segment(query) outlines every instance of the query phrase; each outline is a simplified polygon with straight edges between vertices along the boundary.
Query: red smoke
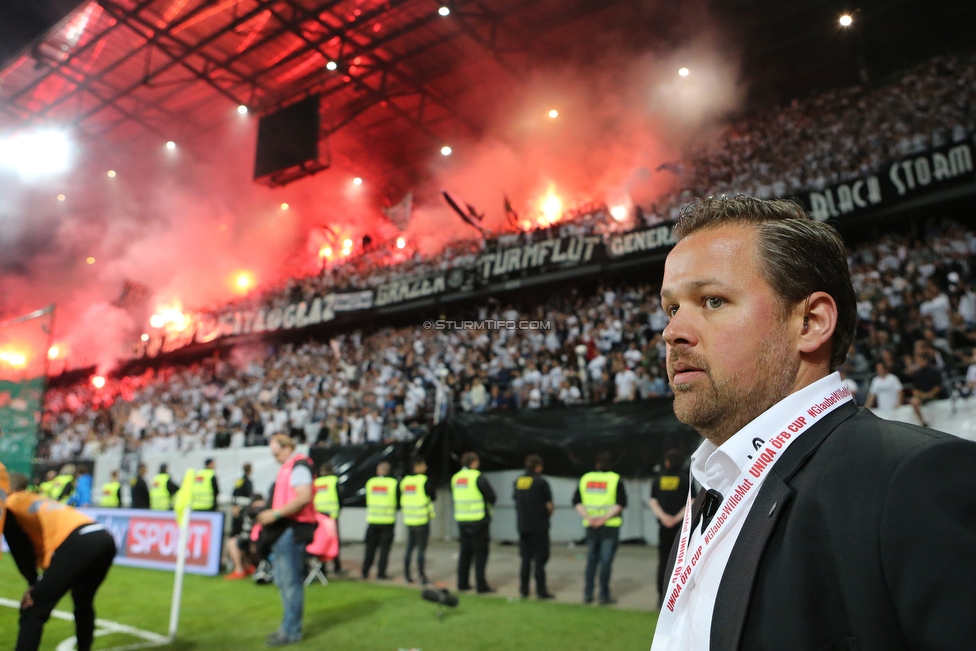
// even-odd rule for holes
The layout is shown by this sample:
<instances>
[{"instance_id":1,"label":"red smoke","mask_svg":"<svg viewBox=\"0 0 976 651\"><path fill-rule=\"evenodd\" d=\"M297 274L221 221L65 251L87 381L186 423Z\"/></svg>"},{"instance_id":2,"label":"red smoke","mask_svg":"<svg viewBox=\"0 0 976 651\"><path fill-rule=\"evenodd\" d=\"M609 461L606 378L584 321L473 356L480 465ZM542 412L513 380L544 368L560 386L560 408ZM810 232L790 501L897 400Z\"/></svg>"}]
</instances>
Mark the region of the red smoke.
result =
<instances>
[{"instance_id":1,"label":"red smoke","mask_svg":"<svg viewBox=\"0 0 976 651\"><path fill-rule=\"evenodd\" d=\"M383 196L384 179L370 176L371 166L353 128L332 137L333 168L283 188L269 189L251 182L257 116L237 114L235 105L213 102L226 116L219 129L196 130L182 122L171 125L176 150L167 150L155 135L116 142L79 141L80 158L68 176L29 186L0 175L0 321L56 302L55 339L63 356L88 359L105 372L116 362L123 345L138 339L156 308L178 301L186 311L205 309L236 298L244 289L233 280L246 270L258 289L342 261L342 241L351 239L355 256L364 237L387 223L379 208L399 201L403 195ZM482 107L483 135L449 142L454 154L444 158L436 143L414 189L414 209L403 255L415 249L432 256L451 240L478 236L445 203L439 192L448 190L487 215L482 225L496 233L509 227L502 201L507 195L522 219L537 220L540 200L552 186L566 209L592 202L613 206L646 204L679 187L681 181L658 165L679 160L691 144L701 144L717 120L738 104L739 92L728 55L705 39L667 56L615 52L609 45L586 64L545 65L521 81L497 75L458 93L457 104L478 114L474 106L490 96L490 108ZM118 304L125 282L150 290L144 300ZM677 77L682 64L692 69L689 78Z\"/></svg>"}]
</instances>

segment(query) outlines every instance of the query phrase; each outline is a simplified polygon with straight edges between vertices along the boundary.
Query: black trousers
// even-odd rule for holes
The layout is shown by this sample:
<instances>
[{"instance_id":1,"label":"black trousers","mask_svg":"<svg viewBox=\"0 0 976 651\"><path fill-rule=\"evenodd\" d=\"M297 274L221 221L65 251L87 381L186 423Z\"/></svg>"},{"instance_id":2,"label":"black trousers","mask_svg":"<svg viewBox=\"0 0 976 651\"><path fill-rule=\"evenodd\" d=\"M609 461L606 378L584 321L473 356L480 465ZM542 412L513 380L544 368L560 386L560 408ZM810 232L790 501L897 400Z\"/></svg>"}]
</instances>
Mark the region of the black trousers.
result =
<instances>
[{"instance_id":1,"label":"black trousers","mask_svg":"<svg viewBox=\"0 0 976 651\"><path fill-rule=\"evenodd\" d=\"M478 522L458 522L460 542L460 549L458 563L458 578L457 585L460 590L470 589L470 567L473 558L475 569L476 587L478 591L485 591L489 589L486 578L486 569L489 552L489 523L486 519Z\"/></svg>"},{"instance_id":2,"label":"black trousers","mask_svg":"<svg viewBox=\"0 0 976 651\"><path fill-rule=\"evenodd\" d=\"M672 528L667 528L659 526L659 557L657 579L657 583L659 591L659 607L663 602L664 596L665 576L666 568L674 542L678 534L681 527L678 525Z\"/></svg>"},{"instance_id":3,"label":"black trousers","mask_svg":"<svg viewBox=\"0 0 976 651\"><path fill-rule=\"evenodd\" d=\"M546 579L545 567L550 555L550 541L548 531L520 535L520 554L521 558L520 581L520 592L523 597L529 596L530 590L530 577L533 561L535 566L535 576L537 595L542 596L548 594Z\"/></svg>"},{"instance_id":4,"label":"black trousers","mask_svg":"<svg viewBox=\"0 0 976 651\"><path fill-rule=\"evenodd\" d=\"M336 527L336 534L339 541L337 548L337 553L336 557L333 562L334 572L338 573L342 570L340 557L341 551L341 535L339 529L339 521L337 516L334 520Z\"/></svg>"},{"instance_id":5,"label":"black trousers","mask_svg":"<svg viewBox=\"0 0 976 651\"><path fill-rule=\"evenodd\" d=\"M365 555L362 570L362 578L367 578L372 567L377 548L379 548L379 555L377 567L377 577L386 577L389 554L394 535L394 524L368 524L366 533L365 546Z\"/></svg>"},{"instance_id":6,"label":"black trousers","mask_svg":"<svg viewBox=\"0 0 976 651\"><path fill-rule=\"evenodd\" d=\"M405 576L407 580L411 579L410 565L413 552L416 548L416 557L418 574L418 578L422 581L426 579L425 566L425 554L429 539L430 527L429 522L428 524L413 526L407 526L408 538L404 560Z\"/></svg>"},{"instance_id":7,"label":"black trousers","mask_svg":"<svg viewBox=\"0 0 976 651\"><path fill-rule=\"evenodd\" d=\"M15 651L36 651L39 647L44 626L59 600L70 590L72 595L78 651L90 651L95 628L94 596L109 571L116 553L116 545L111 535L103 529L85 531L90 527L99 525L85 525L73 531L55 551L50 565L31 590L33 605L20 611L20 628Z\"/></svg>"}]
</instances>

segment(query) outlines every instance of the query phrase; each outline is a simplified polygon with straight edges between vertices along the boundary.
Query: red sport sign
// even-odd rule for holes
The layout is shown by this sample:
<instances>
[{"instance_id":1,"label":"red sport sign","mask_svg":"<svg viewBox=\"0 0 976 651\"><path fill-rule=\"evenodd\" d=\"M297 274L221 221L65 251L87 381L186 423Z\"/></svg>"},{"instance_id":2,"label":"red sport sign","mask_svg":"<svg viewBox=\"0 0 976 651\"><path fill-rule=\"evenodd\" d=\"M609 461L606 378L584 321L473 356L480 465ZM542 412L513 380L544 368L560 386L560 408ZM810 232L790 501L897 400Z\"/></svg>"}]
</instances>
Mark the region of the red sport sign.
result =
<instances>
[{"instance_id":1,"label":"red sport sign","mask_svg":"<svg viewBox=\"0 0 976 651\"><path fill-rule=\"evenodd\" d=\"M173 512L109 508L105 509L81 509L103 525L113 535L118 549L115 564L173 571L176 564L179 535L179 529ZM189 523L186 553L186 572L214 576L219 573L223 526L223 514L219 512L192 512Z\"/></svg>"}]
</instances>

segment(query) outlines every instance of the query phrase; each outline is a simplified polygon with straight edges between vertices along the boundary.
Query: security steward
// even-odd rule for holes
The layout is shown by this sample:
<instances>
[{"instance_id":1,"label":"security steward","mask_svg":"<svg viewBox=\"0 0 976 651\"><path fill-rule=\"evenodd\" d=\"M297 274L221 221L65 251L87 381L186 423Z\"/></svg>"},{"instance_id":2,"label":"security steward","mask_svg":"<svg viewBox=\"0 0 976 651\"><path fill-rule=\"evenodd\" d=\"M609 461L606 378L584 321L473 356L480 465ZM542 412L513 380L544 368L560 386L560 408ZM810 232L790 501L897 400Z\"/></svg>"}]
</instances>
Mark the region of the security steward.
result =
<instances>
[{"instance_id":1,"label":"security steward","mask_svg":"<svg viewBox=\"0 0 976 651\"><path fill-rule=\"evenodd\" d=\"M377 475L366 482L367 525L364 560L361 573L363 579L368 579L376 551L379 546L379 557L377 565L377 579L387 580L391 578L387 573L389 552L393 541L398 501L398 483L396 479L389 476L391 469L390 463L384 461L378 464L376 470Z\"/></svg>"},{"instance_id":2,"label":"security steward","mask_svg":"<svg viewBox=\"0 0 976 651\"><path fill-rule=\"evenodd\" d=\"M627 506L627 497L619 475L611 470L612 456L607 452L601 452L595 459L596 470L585 474L581 478L573 499L574 508L583 518L583 525L586 529L587 552L584 592L584 603L592 603L594 596L594 582L598 565L600 569L599 605L609 605L617 602L610 595L609 585L613 561L619 544L619 533L622 522L621 511Z\"/></svg>"},{"instance_id":3,"label":"security steward","mask_svg":"<svg viewBox=\"0 0 976 651\"><path fill-rule=\"evenodd\" d=\"M42 496L51 497L53 492L54 483L57 473L53 470L48 470L45 476L45 480L39 484L39 492Z\"/></svg>"},{"instance_id":4,"label":"security steward","mask_svg":"<svg viewBox=\"0 0 976 651\"><path fill-rule=\"evenodd\" d=\"M76 470L74 464L64 464L60 472L54 479L50 492L50 497L55 500L64 503L68 501L74 492L74 477Z\"/></svg>"},{"instance_id":5,"label":"security steward","mask_svg":"<svg viewBox=\"0 0 976 651\"><path fill-rule=\"evenodd\" d=\"M404 524L407 528L408 538L404 559L405 579L406 583L413 583L411 572L411 557L416 548L418 579L423 586L429 583L425 573L425 555L430 533L430 520L436 517L433 502L435 498L434 490L427 482L427 463L422 457L415 457L412 462L413 473L404 477L400 483L400 507Z\"/></svg>"},{"instance_id":6,"label":"security steward","mask_svg":"<svg viewBox=\"0 0 976 651\"><path fill-rule=\"evenodd\" d=\"M543 459L538 454L530 454L525 461L525 474L515 480L513 497L516 507L521 561L520 576L520 593L523 598L528 598L530 593L530 578L533 562L535 566L536 591L538 599L551 599L555 597L547 589L545 566L550 556L550 540L549 535L550 521L554 508L551 490L547 480L542 477L544 468Z\"/></svg>"},{"instance_id":7,"label":"security steward","mask_svg":"<svg viewBox=\"0 0 976 651\"><path fill-rule=\"evenodd\" d=\"M121 496L121 484L119 480L119 474L117 470L111 471L111 480L103 484L101 488L101 493L100 506L104 508L118 508L122 505Z\"/></svg>"},{"instance_id":8,"label":"security steward","mask_svg":"<svg viewBox=\"0 0 976 651\"><path fill-rule=\"evenodd\" d=\"M130 507L134 509L149 509L151 505L149 487L144 477L147 469L145 465L141 463L137 467L137 475L130 480Z\"/></svg>"},{"instance_id":9,"label":"security steward","mask_svg":"<svg viewBox=\"0 0 976 651\"><path fill-rule=\"evenodd\" d=\"M459 529L460 547L458 561L458 571L457 590L462 591L470 590L470 567L473 558L475 569L476 588L478 593L492 593L496 591L488 585L486 578L486 569L489 552L490 530L492 507L497 498L492 486L479 470L480 460L476 452L465 452L461 458L462 469L453 476L451 481L455 520Z\"/></svg>"},{"instance_id":10,"label":"security steward","mask_svg":"<svg viewBox=\"0 0 976 651\"><path fill-rule=\"evenodd\" d=\"M168 472L168 464L164 463L160 465L158 473L153 478L150 487L150 509L160 511L167 511L172 509L173 497L179 490L179 486L173 482Z\"/></svg>"},{"instance_id":11,"label":"security steward","mask_svg":"<svg viewBox=\"0 0 976 651\"><path fill-rule=\"evenodd\" d=\"M686 502L689 490L687 473L683 472L684 458L680 451L672 449L665 454L662 471L654 480L651 487L649 506L659 521L658 569L657 584L659 591L659 607L663 602L666 566L668 562L673 544L684 517Z\"/></svg>"},{"instance_id":12,"label":"security steward","mask_svg":"<svg viewBox=\"0 0 976 651\"><path fill-rule=\"evenodd\" d=\"M341 539L339 532L339 515L341 507L338 491L338 479L331 464L326 462L319 467L319 475L315 480L314 506L317 511L331 517L335 522L337 536ZM340 554L334 560L334 571L337 575L346 573L341 567Z\"/></svg>"},{"instance_id":13,"label":"security steward","mask_svg":"<svg viewBox=\"0 0 976 651\"><path fill-rule=\"evenodd\" d=\"M73 508L39 495L26 492L27 477L14 472L10 479L10 493L6 500L7 515L3 532L17 567L30 586L21 599L20 628L15 651L36 651L40 644L43 628L56 604L70 590L72 594L78 651L90 651L95 628L94 596L109 571L116 553L116 546L112 537L100 524ZM43 569L43 576L38 577L37 568Z\"/></svg>"},{"instance_id":14,"label":"security steward","mask_svg":"<svg viewBox=\"0 0 976 651\"><path fill-rule=\"evenodd\" d=\"M196 472L191 494L191 509L197 511L215 511L217 508L217 500L219 493L219 488L215 474L215 461L211 458L205 459L205 468Z\"/></svg>"}]
</instances>

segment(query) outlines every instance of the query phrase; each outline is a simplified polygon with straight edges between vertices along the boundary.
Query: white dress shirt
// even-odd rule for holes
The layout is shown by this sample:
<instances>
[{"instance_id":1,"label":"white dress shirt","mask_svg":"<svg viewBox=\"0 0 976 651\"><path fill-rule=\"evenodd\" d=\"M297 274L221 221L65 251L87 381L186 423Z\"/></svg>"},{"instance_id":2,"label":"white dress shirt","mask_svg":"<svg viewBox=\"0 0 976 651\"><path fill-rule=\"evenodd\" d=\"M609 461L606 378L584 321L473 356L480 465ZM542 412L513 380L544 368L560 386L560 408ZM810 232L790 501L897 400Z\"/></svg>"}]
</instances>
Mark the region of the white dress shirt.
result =
<instances>
[{"instance_id":1,"label":"white dress shirt","mask_svg":"<svg viewBox=\"0 0 976 651\"><path fill-rule=\"evenodd\" d=\"M761 485L761 479L755 481L755 488L748 493L739 507L740 514L728 522L729 529L710 546L682 593L673 618L665 617L663 610L650 651L708 651L714 604L723 574L736 541ZM820 396L828 394L842 386L839 373L833 373L785 398L752 421L719 447L706 439L693 455L691 467L692 475L702 486L702 490L714 489L727 498L740 475L749 469L742 461L749 463L748 455L756 456L753 440L757 438L767 441L785 428L803 410ZM696 549L702 536L700 522L694 526L688 545L689 550ZM679 545L680 537L674 541Z\"/></svg>"}]
</instances>

